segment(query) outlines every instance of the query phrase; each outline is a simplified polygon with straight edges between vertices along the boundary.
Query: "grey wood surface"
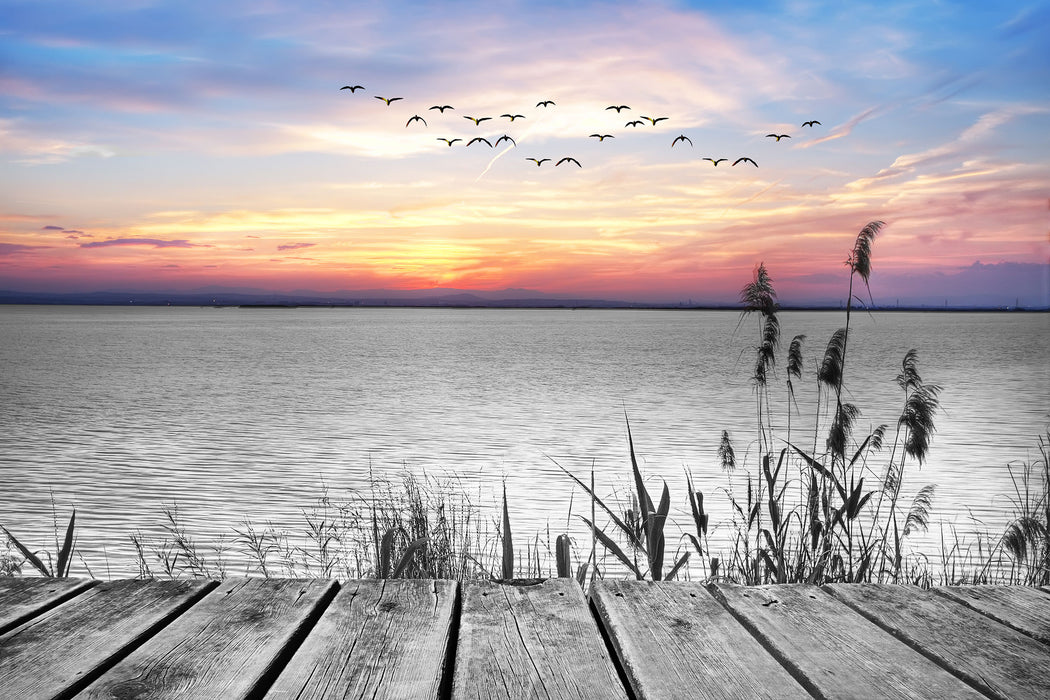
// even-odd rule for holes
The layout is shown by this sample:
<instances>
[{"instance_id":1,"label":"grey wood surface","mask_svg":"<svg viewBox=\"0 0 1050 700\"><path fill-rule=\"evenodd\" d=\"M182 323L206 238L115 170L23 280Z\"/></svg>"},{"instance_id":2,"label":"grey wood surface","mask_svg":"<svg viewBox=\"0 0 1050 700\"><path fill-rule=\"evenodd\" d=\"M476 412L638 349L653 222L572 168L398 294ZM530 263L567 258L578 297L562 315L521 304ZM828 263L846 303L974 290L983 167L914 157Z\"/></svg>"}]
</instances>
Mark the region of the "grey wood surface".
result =
<instances>
[{"instance_id":1,"label":"grey wood surface","mask_svg":"<svg viewBox=\"0 0 1050 700\"><path fill-rule=\"evenodd\" d=\"M655 583L643 581L601 581L592 593L597 610L636 697L643 699L672 698L718 698L747 700L753 698L807 698L811 697L701 583Z\"/></svg>"},{"instance_id":2,"label":"grey wood surface","mask_svg":"<svg viewBox=\"0 0 1050 700\"><path fill-rule=\"evenodd\" d=\"M614 700L627 696L579 585L573 579L551 579L537 585L502 585L480 582L464 582L461 586L461 611L452 697L486 700L497 698L540 698Z\"/></svg>"},{"instance_id":3,"label":"grey wood surface","mask_svg":"<svg viewBox=\"0 0 1050 700\"><path fill-rule=\"evenodd\" d=\"M1044 647L1027 636L944 596L912 587L874 584L841 584L825 587L834 595L892 634L931 658L987 695L1005 700L1009 698L1043 700L1050 697L1050 655Z\"/></svg>"},{"instance_id":4,"label":"grey wood surface","mask_svg":"<svg viewBox=\"0 0 1050 700\"><path fill-rule=\"evenodd\" d=\"M30 618L98 583L88 579L66 578L28 578L0 577L0 635Z\"/></svg>"},{"instance_id":5,"label":"grey wood surface","mask_svg":"<svg viewBox=\"0 0 1050 700\"><path fill-rule=\"evenodd\" d=\"M209 581L167 581L121 580L101 583L32 619L0 637L0 698L24 700L53 697L79 688L101 673L118 658L142 642L216 584Z\"/></svg>"},{"instance_id":6,"label":"grey wood surface","mask_svg":"<svg viewBox=\"0 0 1050 700\"><path fill-rule=\"evenodd\" d=\"M235 579L225 581L206 595L203 599L96 680L78 698L147 698L161 700L165 698L199 698L233 700L246 697L284 666L283 654L292 652L290 645L299 642L319 615L324 604L334 595L336 585L333 581L278 579Z\"/></svg>"},{"instance_id":7,"label":"grey wood surface","mask_svg":"<svg viewBox=\"0 0 1050 700\"><path fill-rule=\"evenodd\" d=\"M916 651L910 648L820 588L808 585L744 587L719 584L715 589L735 615L757 635L781 663L793 670L793 675L816 695L827 698L981 698L981 694Z\"/></svg>"},{"instance_id":8,"label":"grey wood surface","mask_svg":"<svg viewBox=\"0 0 1050 700\"><path fill-rule=\"evenodd\" d=\"M331 698L438 698L449 648L457 589L454 581L412 580L346 582L268 693L267 698L301 700Z\"/></svg>"},{"instance_id":9,"label":"grey wood surface","mask_svg":"<svg viewBox=\"0 0 1050 700\"><path fill-rule=\"evenodd\" d=\"M983 586L954 586L934 589L937 593L962 602L986 615L1026 634L1046 644L1050 644L1050 594L1031 587L981 585Z\"/></svg>"}]
</instances>

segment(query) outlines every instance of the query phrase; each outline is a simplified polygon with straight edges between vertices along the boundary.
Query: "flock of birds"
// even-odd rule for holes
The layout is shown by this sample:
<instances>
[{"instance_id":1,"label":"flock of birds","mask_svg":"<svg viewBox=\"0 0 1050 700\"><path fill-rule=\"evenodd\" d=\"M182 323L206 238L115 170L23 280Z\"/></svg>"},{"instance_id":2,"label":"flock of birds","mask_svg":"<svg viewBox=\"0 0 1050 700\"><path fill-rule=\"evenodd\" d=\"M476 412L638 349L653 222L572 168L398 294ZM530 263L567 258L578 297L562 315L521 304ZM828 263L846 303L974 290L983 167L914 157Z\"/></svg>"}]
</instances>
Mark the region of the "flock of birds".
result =
<instances>
[{"instance_id":1,"label":"flock of birds","mask_svg":"<svg viewBox=\"0 0 1050 700\"><path fill-rule=\"evenodd\" d=\"M492 149L505 141L516 147L518 143L510 135L504 134L491 141L485 137L477 136L466 141L464 145L485 144ZM624 128L637 128L648 123L653 126L662 121L668 120L668 117L651 117L639 114L640 118L626 121ZM410 127L413 123L418 122L429 128L426 118L416 113L406 121L405 128ZM692 139L681 133L672 140L671 147L686 143L693 147ZM556 161L554 165L573 164L582 168L581 163L575 157L565 156ZM487 116L478 117L464 115L464 118L473 122L476 127L495 118ZM732 167L745 162L758 167L757 161L745 156L733 160ZM624 110L631 110L630 106L621 104L606 106L605 111L615 110L618 115ZM376 95L374 97L389 106L394 102L405 99L401 97L387 97ZM513 122L518 119L526 119L525 115L513 113L505 113L498 116ZM441 115L447 110L455 110L452 105L431 105L428 110L437 110ZM548 158L525 157L525 160L533 162L538 167L554 159ZM443 142L449 147L465 139L459 138L438 137L437 140ZM612 134L592 133L588 138L596 138L600 142L616 137ZM705 157L701 159L710 162L716 167L723 162L729 162L728 158ZM545 99L537 103L536 107L545 109L557 105L553 100ZM351 94L366 89L360 85L345 85L339 90L350 90ZM765 138L773 138L778 142L786 138L792 138L789 134L769 133ZM821 122L817 120L809 120L802 123L801 128L820 126Z\"/></svg>"}]
</instances>

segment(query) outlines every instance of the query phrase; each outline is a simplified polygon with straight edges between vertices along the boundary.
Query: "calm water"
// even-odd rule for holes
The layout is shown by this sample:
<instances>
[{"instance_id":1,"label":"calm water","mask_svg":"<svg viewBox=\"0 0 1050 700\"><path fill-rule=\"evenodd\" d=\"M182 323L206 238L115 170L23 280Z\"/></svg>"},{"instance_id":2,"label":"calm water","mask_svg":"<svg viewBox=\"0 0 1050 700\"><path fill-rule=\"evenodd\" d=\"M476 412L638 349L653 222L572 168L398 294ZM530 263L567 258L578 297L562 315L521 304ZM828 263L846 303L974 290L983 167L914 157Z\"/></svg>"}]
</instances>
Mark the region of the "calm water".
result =
<instances>
[{"instance_id":1,"label":"calm water","mask_svg":"<svg viewBox=\"0 0 1050 700\"><path fill-rule=\"evenodd\" d=\"M148 308L0 306L0 522L37 548L50 541L52 493L62 515L76 505L82 554L99 577L135 574L130 532L157 530L164 506L177 503L192 532L204 540L251 520L301 530L301 513L327 484L335 493L363 488L369 472L396 474L402 470L457 477L483 504L496 503L493 491L506 482L516 533L565 528L572 488L550 458L582 476L594 465L600 493L625 487L628 464L623 415L626 409L645 474L668 481L677 502L684 468L692 469L717 523L730 517L715 453L722 429L730 429L740 457L756 434L747 349L757 333L753 318L738 328L738 313L672 311ZM1006 465L1031 457L1048 420L1050 381L1046 353L1050 316L1029 314L878 313L853 317L846 384L863 413L857 430L897 420L902 399L894 380L905 351L918 348L923 378L944 385L937 434L926 466L907 475L905 489L936 482L935 521L972 530L974 517L993 530L1003 524L1012 488ZM844 322L841 312L791 312L782 314L783 338L805 332L808 375L792 430L813 424L813 373L830 333ZM685 501L674 504L685 523Z\"/></svg>"}]
</instances>

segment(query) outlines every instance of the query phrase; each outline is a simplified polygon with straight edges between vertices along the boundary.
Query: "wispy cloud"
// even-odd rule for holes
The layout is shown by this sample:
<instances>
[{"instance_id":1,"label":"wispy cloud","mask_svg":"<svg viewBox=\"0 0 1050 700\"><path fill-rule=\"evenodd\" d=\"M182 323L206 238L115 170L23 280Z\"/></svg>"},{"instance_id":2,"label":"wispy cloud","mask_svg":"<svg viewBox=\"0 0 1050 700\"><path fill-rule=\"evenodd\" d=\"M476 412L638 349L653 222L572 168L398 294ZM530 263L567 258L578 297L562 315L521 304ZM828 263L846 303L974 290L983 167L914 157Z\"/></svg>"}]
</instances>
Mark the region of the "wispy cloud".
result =
<instances>
[{"instance_id":1,"label":"wispy cloud","mask_svg":"<svg viewBox=\"0 0 1050 700\"><path fill-rule=\"evenodd\" d=\"M80 248L98 248L118 246L149 246L155 248L189 248L212 247L206 244L198 244L192 243L187 240L167 240L144 238L123 238L119 239L112 239L78 244Z\"/></svg>"},{"instance_id":2,"label":"wispy cloud","mask_svg":"<svg viewBox=\"0 0 1050 700\"><path fill-rule=\"evenodd\" d=\"M296 243L284 244L276 246L278 251L282 251L297 250L312 247L316 245L316 243L306 242L298 242Z\"/></svg>"}]
</instances>

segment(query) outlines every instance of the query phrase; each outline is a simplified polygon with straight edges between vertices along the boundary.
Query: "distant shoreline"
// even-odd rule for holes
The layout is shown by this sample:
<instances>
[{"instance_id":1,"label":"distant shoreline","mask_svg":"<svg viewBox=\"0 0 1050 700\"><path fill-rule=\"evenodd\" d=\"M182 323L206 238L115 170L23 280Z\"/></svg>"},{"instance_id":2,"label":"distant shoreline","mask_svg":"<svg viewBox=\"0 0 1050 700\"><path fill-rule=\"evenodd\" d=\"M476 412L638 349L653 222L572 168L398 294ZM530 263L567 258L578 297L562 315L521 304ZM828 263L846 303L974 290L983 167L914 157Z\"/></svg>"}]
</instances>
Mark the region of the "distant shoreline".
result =
<instances>
[{"instance_id":1,"label":"distant shoreline","mask_svg":"<svg viewBox=\"0 0 1050 700\"><path fill-rule=\"evenodd\" d=\"M380 302L368 301L336 303L249 303L229 302L203 303L194 301L130 300L124 302L89 300L13 300L0 298L0 306L141 307L157 308L166 307L262 310L327 309L437 309L462 310L480 309L497 310L582 310L593 311L616 310L691 311L714 311L741 312L741 306L646 304L639 303L565 304L549 302L539 303L428 303ZM1050 307L999 307L943 306L870 306L863 310L872 312L935 313L1031 313L1038 314L1050 312ZM779 307L782 312L800 311L815 312L843 312L845 307L783 304Z\"/></svg>"}]
</instances>

